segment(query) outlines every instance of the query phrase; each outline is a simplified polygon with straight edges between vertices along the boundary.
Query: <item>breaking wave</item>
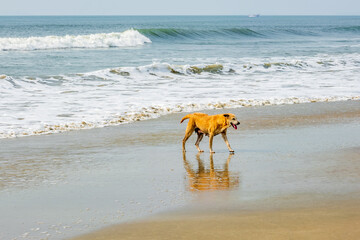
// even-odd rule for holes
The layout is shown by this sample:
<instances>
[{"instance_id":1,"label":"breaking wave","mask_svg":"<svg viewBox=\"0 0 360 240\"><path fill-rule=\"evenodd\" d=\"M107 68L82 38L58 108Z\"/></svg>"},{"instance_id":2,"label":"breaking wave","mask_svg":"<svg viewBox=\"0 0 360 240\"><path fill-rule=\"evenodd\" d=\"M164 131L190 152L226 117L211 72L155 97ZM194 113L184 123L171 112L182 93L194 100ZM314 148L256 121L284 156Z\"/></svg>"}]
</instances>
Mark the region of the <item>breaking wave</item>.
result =
<instances>
[{"instance_id":1,"label":"breaking wave","mask_svg":"<svg viewBox=\"0 0 360 240\"><path fill-rule=\"evenodd\" d=\"M123 32L106 33L102 33L86 35L80 35L52 36L38 37L16 38L0 38L0 51L14 51L18 50L23 51L57 49L87 48L99 48L122 47L132 47L146 44L147 43L151 43L151 40L137 31L138 30L130 29Z\"/></svg>"},{"instance_id":2,"label":"breaking wave","mask_svg":"<svg viewBox=\"0 0 360 240\"><path fill-rule=\"evenodd\" d=\"M155 28L133 29L129 29L123 32L104 33L100 33L85 35L77 35L53 36L14 38L0 38L0 51L27 51L38 50L61 49L88 48L130 47L139 46L152 42L152 40L170 40L203 39L222 38L226 39L243 38L277 38L285 35L296 36L318 36L332 32L348 32L357 34L360 30L360 26L345 27L322 29L316 31L308 29L293 29L281 28L277 29L271 28L264 30L256 30L248 28L196 29L174 28Z\"/></svg>"}]
</instances>

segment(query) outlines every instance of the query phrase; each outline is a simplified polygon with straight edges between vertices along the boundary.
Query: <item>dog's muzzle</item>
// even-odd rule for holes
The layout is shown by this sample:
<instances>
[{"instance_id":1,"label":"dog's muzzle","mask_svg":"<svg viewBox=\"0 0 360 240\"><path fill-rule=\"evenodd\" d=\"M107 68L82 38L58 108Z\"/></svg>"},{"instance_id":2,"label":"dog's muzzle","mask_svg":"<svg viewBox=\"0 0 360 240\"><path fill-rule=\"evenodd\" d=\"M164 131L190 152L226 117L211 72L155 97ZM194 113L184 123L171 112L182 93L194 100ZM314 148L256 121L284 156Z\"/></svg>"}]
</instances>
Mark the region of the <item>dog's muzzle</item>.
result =
<instances>
[{"instance_id":1,"label":"dog's muzzle","mask_svg":"<svg viewBox=\"0 0 360 240\"><path fill-rule=\"evenodd\" d=\"M236 124L231 123L231 125L236 131L237 129L237 125L240 125L240 122L239 122Z\"/></svg>"}]
</instances>

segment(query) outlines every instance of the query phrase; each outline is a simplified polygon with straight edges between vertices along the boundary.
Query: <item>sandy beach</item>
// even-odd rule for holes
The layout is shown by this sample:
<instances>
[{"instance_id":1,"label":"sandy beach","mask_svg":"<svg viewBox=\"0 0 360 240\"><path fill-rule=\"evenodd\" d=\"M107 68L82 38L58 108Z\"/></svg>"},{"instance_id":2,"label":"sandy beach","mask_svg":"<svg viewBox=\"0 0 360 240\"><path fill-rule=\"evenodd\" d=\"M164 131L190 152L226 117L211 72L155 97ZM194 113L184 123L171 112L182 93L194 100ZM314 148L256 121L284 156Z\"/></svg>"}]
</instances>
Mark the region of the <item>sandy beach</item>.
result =
<instances>
[{"instance_id":1,"label":"sandy beach","mask_svg":"<svg viewBox=\"0 0 360 240\"><path fill-rule=\"evenodd\" d=\"M167 239L171 238L178 239L277 239L316 239L320 240L337 239L358 239L360 235L359 225L360 221L359 207L358 202L339 202L325 207L297 208L266 211L257 211L251 212L234 209L230 212L225 211L214 213L193 213L186 216L182 215L171 218L166 218L137 223L125 224L104 229L97 232L73 239L81 240L84 239Z\"/></svg>"},{"instance_id":2,"label":"sandy beach","mask_svg":"<svg viewBox=\"0 0 360 240\"><path fill-rule=\"evenodd\" d=\"M0 160L0 239L134 239L206 239L239 239L240 234L244 239L358 239L360 219L360 173L360 100L340 102L251 107L205 111L210 114L230 112L236 114L241 123L239 130L229 129L228 137L235 154L230 156L223 140L218 135L214 140L215 155L208 154L208 139L204 138L201 146L206 152L198 154L194 145L195 135L188 140L186 154L182 154L181 143L186 125L178 123L185 113L173 114L150 120L117 126L47 135L0 140L1 149Z\"/></svg>"}]
</instances>

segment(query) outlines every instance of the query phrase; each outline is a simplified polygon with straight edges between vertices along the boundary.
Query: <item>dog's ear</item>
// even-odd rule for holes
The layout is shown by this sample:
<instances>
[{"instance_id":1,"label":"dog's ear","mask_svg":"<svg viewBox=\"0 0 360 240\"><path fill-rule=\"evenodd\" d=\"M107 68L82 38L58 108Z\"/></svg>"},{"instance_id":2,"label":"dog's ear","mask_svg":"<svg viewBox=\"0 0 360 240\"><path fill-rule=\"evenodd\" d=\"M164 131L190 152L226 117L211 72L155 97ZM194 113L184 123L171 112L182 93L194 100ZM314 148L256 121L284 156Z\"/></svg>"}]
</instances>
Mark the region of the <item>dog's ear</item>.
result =
<instances>
[{"instance_id":1,"label":"dog's ear","mask_svg":"<svg viewBox=\"0 0 360 240\"><path fill-rule=\"evenodd\" d=\"M223 114L224 117L228 118L229 116L229 114Z\"/></svg>"}]
</instances>

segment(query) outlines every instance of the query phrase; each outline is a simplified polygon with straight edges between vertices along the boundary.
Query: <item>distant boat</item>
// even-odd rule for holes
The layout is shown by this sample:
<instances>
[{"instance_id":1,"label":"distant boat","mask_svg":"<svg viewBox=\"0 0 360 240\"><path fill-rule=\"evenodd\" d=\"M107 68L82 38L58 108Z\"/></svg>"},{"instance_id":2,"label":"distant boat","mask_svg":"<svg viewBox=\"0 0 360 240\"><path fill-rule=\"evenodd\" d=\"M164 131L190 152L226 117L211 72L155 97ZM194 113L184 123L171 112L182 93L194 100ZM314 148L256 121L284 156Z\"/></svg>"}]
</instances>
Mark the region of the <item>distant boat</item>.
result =
<instances>
[{"instance_id":1,"label":"distant boat","mask_svg":"<svg viewBox=\"0 0 360 240\"><path fill-rule=\"evenodd\" d=\"M260 14L251 14L253 15L248 15L249 18L253 18L260 17Z\"/></svg>"}]
</instances>

